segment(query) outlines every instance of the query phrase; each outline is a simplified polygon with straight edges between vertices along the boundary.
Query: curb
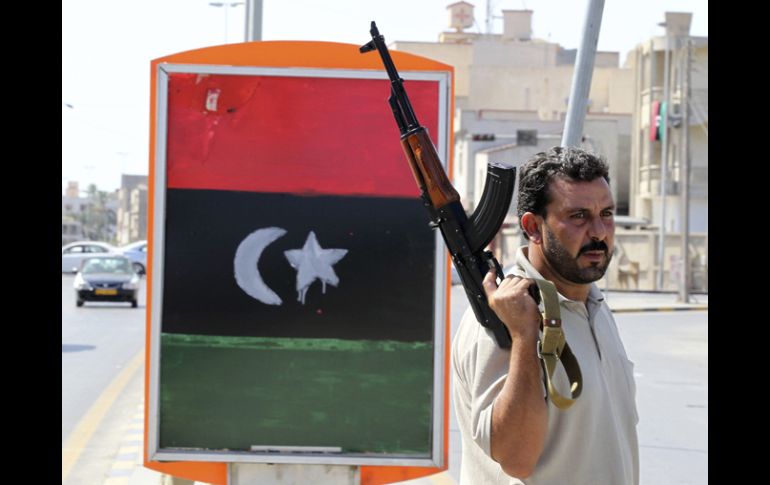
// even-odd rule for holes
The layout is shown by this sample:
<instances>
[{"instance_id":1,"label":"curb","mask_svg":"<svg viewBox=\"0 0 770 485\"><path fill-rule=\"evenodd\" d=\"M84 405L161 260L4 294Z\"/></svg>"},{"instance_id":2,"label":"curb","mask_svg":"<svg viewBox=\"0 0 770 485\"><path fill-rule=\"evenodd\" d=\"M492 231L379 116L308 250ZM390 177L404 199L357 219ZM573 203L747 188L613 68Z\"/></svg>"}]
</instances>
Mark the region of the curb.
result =
<instances>
[{"instance_id":1,"label":"curb","mask_svg":"<svg viewBox=\"0 0 770 485\"><path fill-rule=\"evenodd\" d=\"M702 306L678 307L661 307L629 308L623 308L611 309L611 313L621 313L644 312L663 312L686 311L708 311L708 305L700 305Z\"/></svg>"}]
</instances>

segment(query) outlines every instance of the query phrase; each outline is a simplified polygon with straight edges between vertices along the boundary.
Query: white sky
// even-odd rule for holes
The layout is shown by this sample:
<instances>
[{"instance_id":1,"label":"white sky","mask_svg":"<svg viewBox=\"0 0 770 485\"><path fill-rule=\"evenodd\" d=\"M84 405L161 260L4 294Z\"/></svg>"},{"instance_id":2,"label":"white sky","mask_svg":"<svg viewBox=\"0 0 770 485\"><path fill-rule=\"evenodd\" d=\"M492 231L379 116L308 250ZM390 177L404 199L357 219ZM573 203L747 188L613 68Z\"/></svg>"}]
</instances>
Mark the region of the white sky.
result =
<instances>
[{"instance_id":1,"label":"white sky","mask_svg":"<svg viewBox=\"0 0 770 485\"><path fill-rule=\"evenodd\" d=\"M82 190L93 182L103 191L119 188L121 174L148 174L150 60L174 53L224 43L243 42L245 6L228 7L225 19L225 8L208 6L208 0L67 0L62 3L62 189L71 181L78 181ZM369 41L369 22L374 19L387 41L437 41L440 31L448 30L447 0L264 0L262 40L315 40L362 44ZM664 20L664 11L693 12L691 35L708 36L708 0L606 0L598 48L604 51L620 51L622 60L630 49L650 36L663 35L663 28L656 25ZM495 15L501 15L501 9L533 9L533 35L572 49L578 46L588 0L492 0ZM486 1L473 0L478 27L470 30L484 31ZM494 22L494 33L502 32L502 19Z\"/></svg>"}]
</instances>

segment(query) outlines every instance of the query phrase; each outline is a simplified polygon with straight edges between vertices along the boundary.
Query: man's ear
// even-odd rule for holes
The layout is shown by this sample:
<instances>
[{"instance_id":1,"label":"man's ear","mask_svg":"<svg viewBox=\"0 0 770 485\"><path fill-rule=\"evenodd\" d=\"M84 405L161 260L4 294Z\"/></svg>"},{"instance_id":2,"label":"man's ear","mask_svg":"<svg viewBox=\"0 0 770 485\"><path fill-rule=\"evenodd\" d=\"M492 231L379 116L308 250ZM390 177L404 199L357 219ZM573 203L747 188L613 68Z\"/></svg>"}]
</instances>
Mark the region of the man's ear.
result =
<instances>
[{"instance_id":1,"label":"man's ear","mask_svg":"<svg viewBox=\"0 0 770 485\"><path fill-rule=\"evenodd\" d=\"M525 212L521 218L521 225L528 236L530 241L536 244L542 244L542 234L540 225L542 221L540 217L531 212Z\"/></svg>"}]
</instances>

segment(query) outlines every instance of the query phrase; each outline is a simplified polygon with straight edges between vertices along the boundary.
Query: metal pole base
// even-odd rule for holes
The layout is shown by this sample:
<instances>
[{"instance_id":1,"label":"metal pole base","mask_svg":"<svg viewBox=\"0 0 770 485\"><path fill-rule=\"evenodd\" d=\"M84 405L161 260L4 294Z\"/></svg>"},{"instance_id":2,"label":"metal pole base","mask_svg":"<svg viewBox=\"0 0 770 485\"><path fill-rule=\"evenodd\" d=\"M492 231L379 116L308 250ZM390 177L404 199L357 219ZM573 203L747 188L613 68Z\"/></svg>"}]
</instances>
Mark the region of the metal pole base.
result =
<instances>
[{"instance_id":1,"label":"metal pole base","mask_svg":"<svg viewBox=\"0 0 770 485\"><path fill-rule=\"evenodd\" d=\"M302 485L306 484L323 485L360 485L360 470L359 466L333 465L280 464L230 463L228 470L229 474L228 485L278 484L285 485Z\"/></svg>"}]
</instances>

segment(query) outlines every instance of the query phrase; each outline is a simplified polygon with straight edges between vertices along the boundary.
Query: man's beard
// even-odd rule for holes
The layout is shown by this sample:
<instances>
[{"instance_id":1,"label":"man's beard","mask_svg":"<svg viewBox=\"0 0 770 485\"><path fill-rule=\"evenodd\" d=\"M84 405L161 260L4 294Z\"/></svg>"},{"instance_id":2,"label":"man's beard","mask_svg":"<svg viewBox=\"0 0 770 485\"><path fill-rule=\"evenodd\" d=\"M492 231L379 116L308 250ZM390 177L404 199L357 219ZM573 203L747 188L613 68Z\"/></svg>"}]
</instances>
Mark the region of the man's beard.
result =
<instances>
[{"instance_id":1,"label":"man's beard","mask_svg":"<svg viewBox=\"0 0 770 485\"><path fill-rule=\"evenodd\" d=\"M604 275L609 265L612 255L604 241L592 241L581 248L575 258L570 255L566 248L558 241L552 231L548 228L545 232L546 239L548 244L543 247L544 256L551 266L553 270L566 280L578 284L587 284L601 279ZM605 262L593 263L585 268L580 268L578 264L578 259L581 254L590 251L598 251L600 250L604 251L606 258Z\"/></svg>"}]
</instances>

